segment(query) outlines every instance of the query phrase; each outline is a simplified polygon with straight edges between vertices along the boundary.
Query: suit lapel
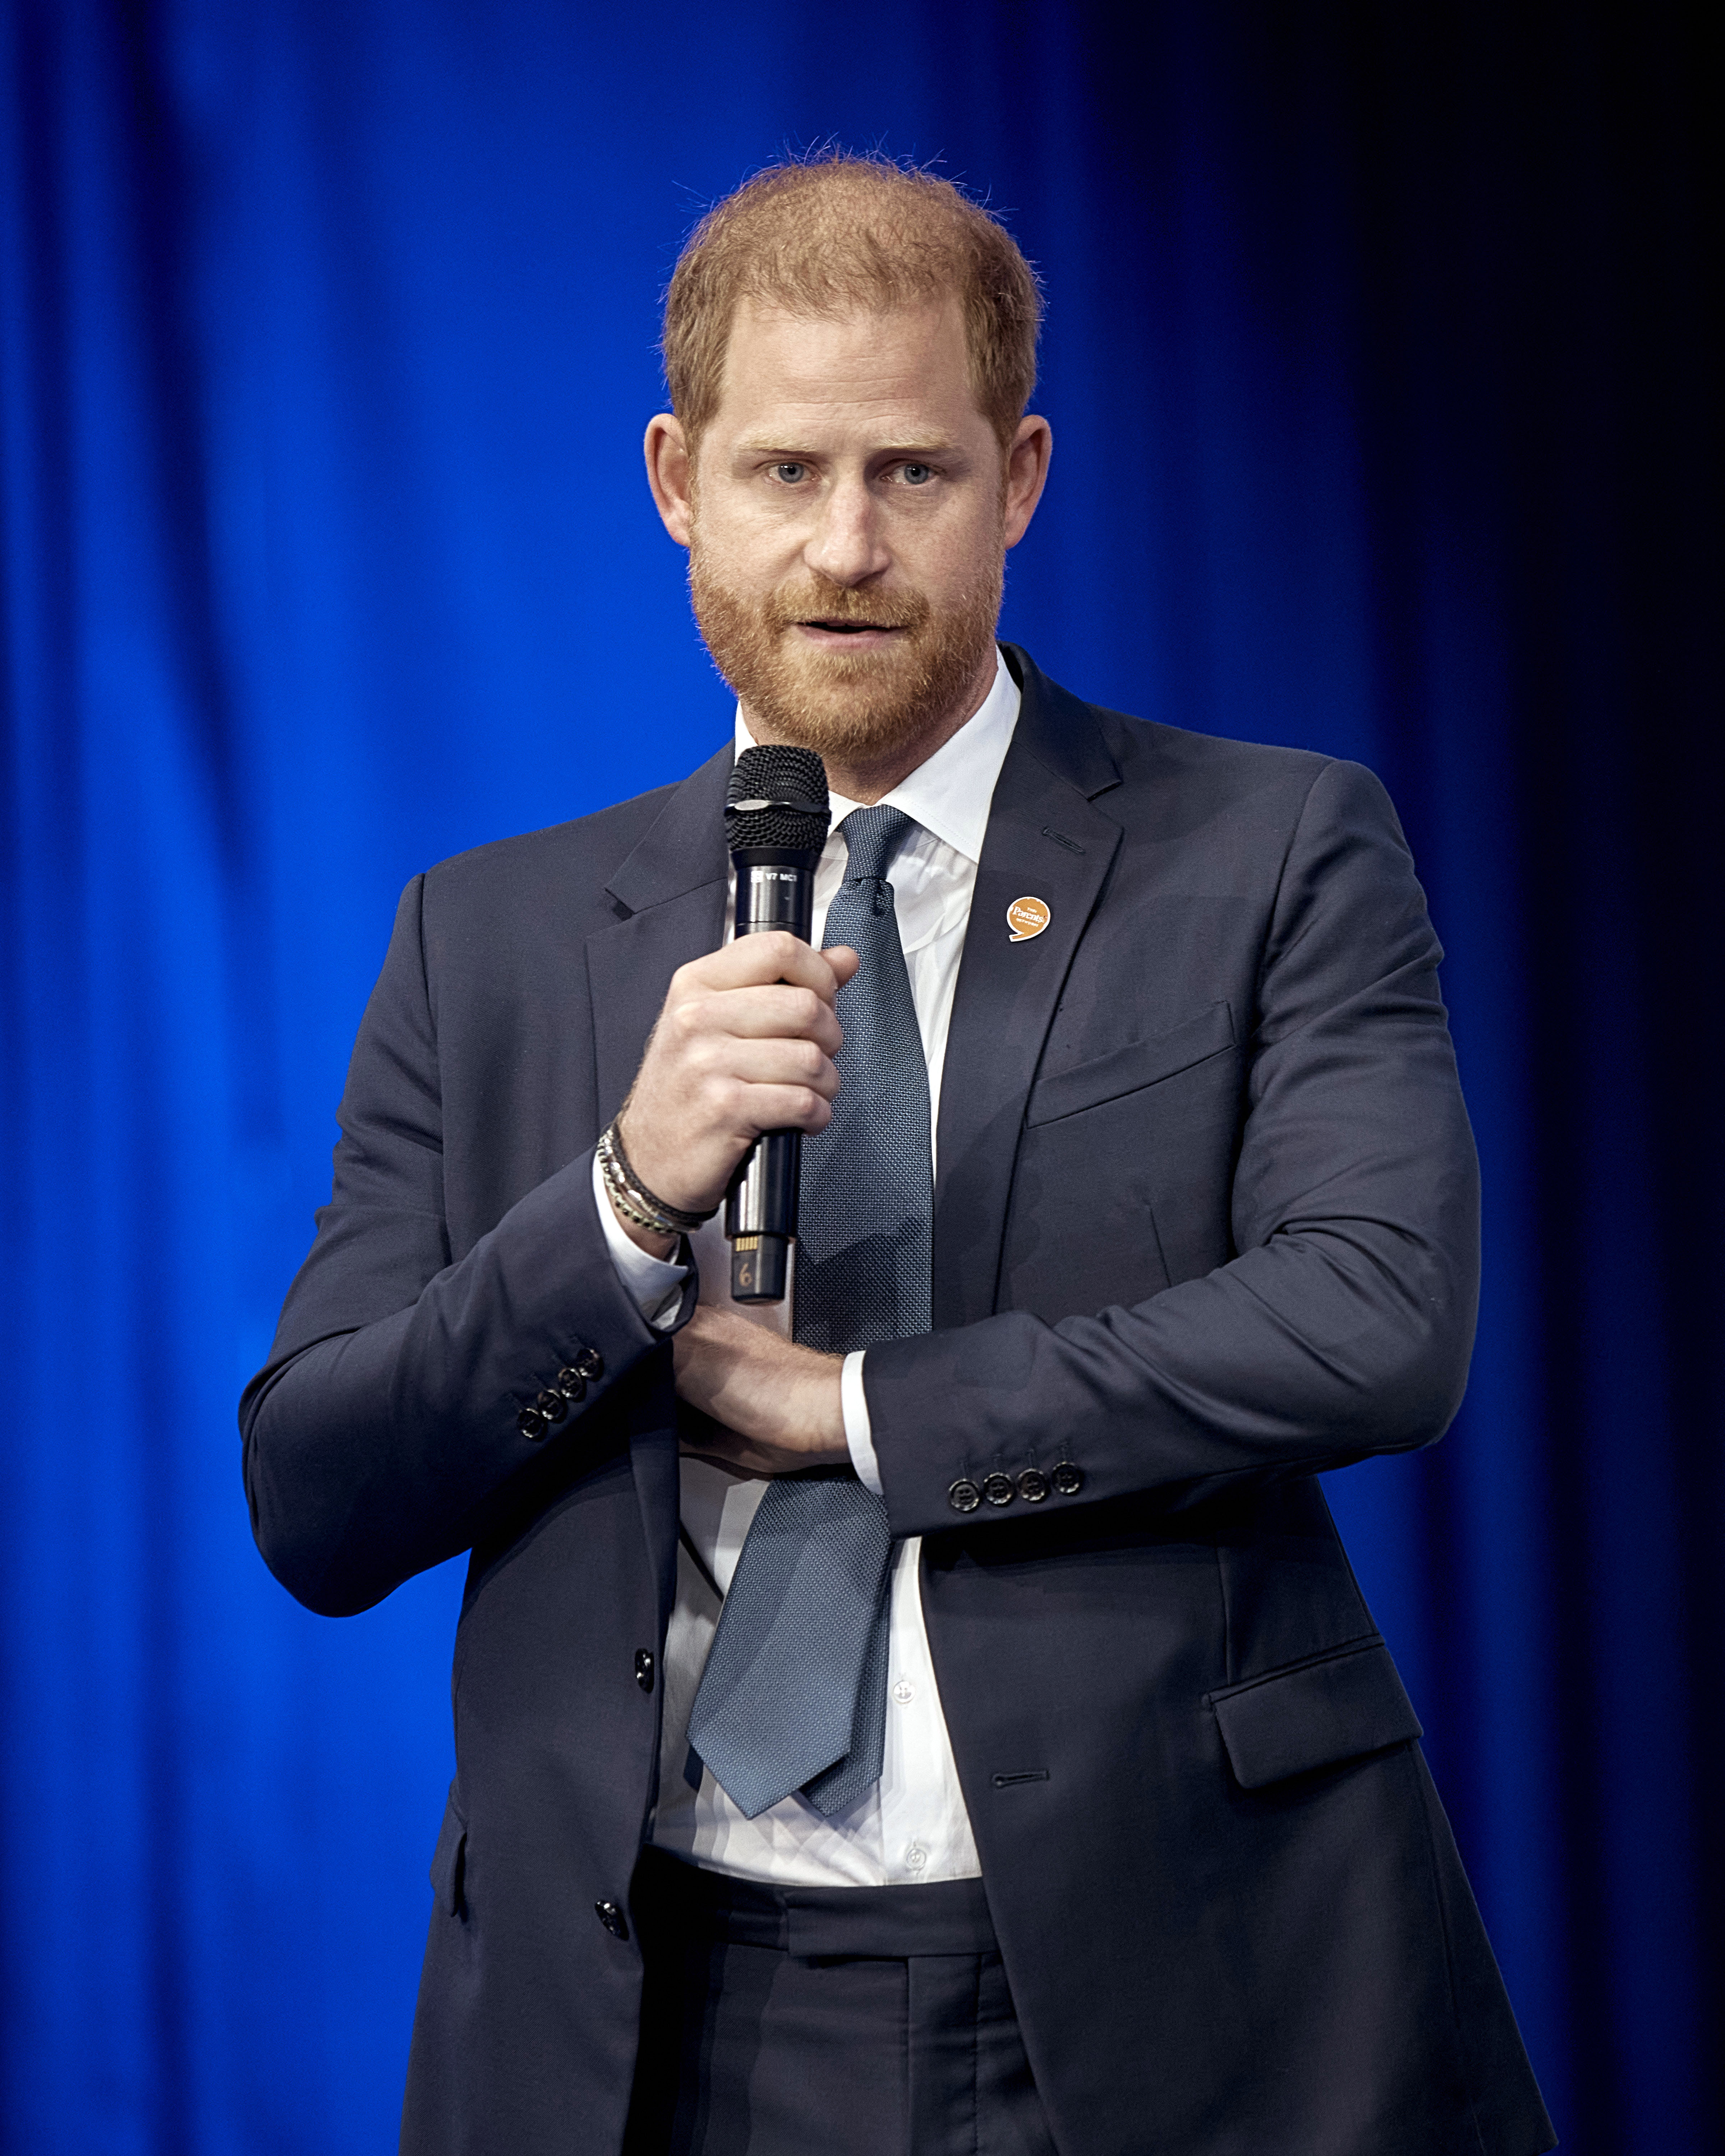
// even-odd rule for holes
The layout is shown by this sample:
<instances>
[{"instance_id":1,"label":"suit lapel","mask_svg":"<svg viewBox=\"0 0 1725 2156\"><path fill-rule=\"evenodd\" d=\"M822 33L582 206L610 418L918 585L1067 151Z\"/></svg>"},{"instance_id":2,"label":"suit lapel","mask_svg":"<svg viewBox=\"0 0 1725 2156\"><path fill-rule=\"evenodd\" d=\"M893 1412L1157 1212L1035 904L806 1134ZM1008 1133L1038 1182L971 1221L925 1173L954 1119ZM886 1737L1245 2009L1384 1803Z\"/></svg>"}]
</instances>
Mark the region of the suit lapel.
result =
<instances>
[{"instance_id":1,"label":"suit lapel","mask_svg":"<svg viewBox=\"0 0 1725 2156\"><path fill-rule=\"evenodd\" d=\"M722 934L728 871L721 810L734 754L729 744L676 788L645 836L612 875L605 887L624 917L588 937L586 947L592 1009L598 1113L605 1122L619 1109L637 1070L673 972L681 964L716 949Z\"/></svg>"},{"instance_id":2,"label":"suit lapel","mask_svg":"<svg viewBox=\"0 0 1725 2156\"><path fill-rule=\"evenodd\" d=\"M723 928L728 866L721 810L734 754L730 744L675 788L645 835L605 886L622 918L588 937L586 946L599 1117L606 1122L619 1108L633 1081L672 973L680 965L718 947ZM631 1466L658 1592L661 1628L668 1622L675 1596L680 1482L678 1442L674 1419L630 1445Z\"/></svg>"},{"instance_id":3,"label":"suit lapel","mask_svg":"<svg viewBox=\"0 0 1725 2156\"><path fill-rule=\"evenodd\" d=\"M933 1321L937 1328L967 1324L992 1313L1010 1186L1027 1098L1071 960L1101 892L1122 835L1119 825L1091 803L1120 778L1091 709L1042 675L1023 653L1009 645L1005 654L1023 692L1019 721L994 792L957 985L941 1092L934 1235ZM1014 942L1007 910L1023 897L1042 901L1047 924L1027 940Z\"/></svg>"}]
</instances>

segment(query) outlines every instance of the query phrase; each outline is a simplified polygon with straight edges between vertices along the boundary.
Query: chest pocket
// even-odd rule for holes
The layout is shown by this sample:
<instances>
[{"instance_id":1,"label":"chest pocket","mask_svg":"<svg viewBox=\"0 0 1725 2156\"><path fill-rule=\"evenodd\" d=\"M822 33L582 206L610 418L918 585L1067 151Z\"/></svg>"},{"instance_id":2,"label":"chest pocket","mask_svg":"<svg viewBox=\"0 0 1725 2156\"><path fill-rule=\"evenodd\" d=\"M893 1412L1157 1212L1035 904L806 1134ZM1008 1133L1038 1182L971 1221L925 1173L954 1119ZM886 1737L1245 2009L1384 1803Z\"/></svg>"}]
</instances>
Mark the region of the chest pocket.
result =
<instances>
[{"instance_id":1,"label":"chest pocket","mask_svg":"<svg viewBox=\"0 0 1725 2156\"><path fill-rule=\"evenodd\" d=\"M1027 1127L1053 1122L1158 1083L1235 1046L1235 1034L1230 1005L1224 999L1207 1007L1166 1032L1117 1048L1100 1057L1043 1076L1032 1089L1027 1108Z\"/></svg>"},{"instance_id":2,"label":"chest pocket","mask_svg":"<svg viewBox=\"0 0 1725 2156\"><path fill-rule=\"evenodd\" d=\"M1049 1322L1147 1300L1181 1281L1204 1273L1231 1255L1228 1229L1230 1169L1239 1111L1236 1041L1230 1007L1220 1000L1167 1030L1045 1075L1030 1093L1014 1173L999 1276L999 1306L1029 1311Z\"/></svg>"}]
</instances>

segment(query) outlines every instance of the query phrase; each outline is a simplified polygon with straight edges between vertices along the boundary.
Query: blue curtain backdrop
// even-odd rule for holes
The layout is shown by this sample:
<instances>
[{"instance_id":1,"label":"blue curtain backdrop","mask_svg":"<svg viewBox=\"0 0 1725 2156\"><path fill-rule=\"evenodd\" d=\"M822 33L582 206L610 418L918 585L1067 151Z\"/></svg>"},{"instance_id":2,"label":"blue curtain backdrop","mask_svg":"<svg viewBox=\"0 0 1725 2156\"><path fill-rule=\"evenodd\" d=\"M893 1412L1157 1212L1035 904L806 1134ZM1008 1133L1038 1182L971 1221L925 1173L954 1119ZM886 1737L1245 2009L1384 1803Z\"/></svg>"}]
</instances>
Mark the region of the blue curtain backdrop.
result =
<instances>
[{"instance_id":1,"label":"blue curtain backdrop","mask_svg":"<svg viewBox=\"0 0 1725 2156\"><path fill-rule=\"evenodd\" d=\"M559 0L9 0L0 13L1 983L0 1342L5 2148L49 2156L353 2156L391 2147L449 1750L445 1676L459 1568L338 1625L291 1604L249 1546L233 1414L322 1197L346 1054L404 879L432 860L677 777L719 742L728 717L639 474L638 434L657 402L656 296L698 209L788 144L882 145L988 191L1046 275L1053 490L1010 574L1007 628L1082 694L1176 723L1361 757L1390 783L1430 889L1488 1188L1486 1296L1468 1404L1436 1451L1332 1477L1331 1497L1430 1733L1430 1748L1566 2146L1594 2156L1699 2156L1721 2136L1718 1687L1722 1559L1718 909L1722 762L1714 715L1717 426L1700 206L1718 93L1685 10L1567 4L1071 6L899 0L835 14L774 1L627 12Z\"/></svg>"}]
</instances>

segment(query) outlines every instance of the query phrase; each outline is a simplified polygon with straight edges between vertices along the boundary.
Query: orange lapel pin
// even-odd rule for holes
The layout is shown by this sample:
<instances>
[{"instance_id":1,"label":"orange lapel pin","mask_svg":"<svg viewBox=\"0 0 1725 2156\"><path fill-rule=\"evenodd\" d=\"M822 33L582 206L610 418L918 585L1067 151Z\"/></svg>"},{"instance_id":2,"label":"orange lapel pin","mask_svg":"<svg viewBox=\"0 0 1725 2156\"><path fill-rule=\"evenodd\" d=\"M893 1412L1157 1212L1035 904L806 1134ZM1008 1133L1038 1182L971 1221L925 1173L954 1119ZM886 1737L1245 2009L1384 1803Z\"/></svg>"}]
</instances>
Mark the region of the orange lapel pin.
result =
<instances>
[{"instance_id":1,"label":"orange lapel pin","mask_svg":"<svg viewBox=\"0 0 1725 2156\"><path fill-rule=\"evenodd\" d=\"M1014 900L1006 910L1011 942L1017 942L1029 940L1039 935L1049 926L1051 917L1050 909L1044 900L1033 896L1027 896Z\"/></svg>"}]
</instances>

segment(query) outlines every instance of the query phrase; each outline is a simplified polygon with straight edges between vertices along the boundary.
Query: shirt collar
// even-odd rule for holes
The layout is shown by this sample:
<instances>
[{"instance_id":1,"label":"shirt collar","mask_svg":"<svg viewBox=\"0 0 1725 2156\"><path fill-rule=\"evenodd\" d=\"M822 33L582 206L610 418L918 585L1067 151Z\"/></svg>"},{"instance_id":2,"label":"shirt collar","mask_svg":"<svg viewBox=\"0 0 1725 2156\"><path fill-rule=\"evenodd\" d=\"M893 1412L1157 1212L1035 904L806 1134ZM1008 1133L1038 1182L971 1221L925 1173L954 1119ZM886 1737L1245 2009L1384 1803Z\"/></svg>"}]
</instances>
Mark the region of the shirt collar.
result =
<instances>
[{"instance_id":1,"label":"shirt collar","mask_svg":"<svg viewBox=\"0 0 1725 2156\"><path fill-rule=\"evenodd\" d=\"M1014 731L1021 694L998 649L994 680L979 708L944 745L884 798L882 804L899 808L916 822L973 863L979 863L993 791ZM755 745L738 706L735 724L736 753ZM859 804L835 793L831 796L834 825Z\"/></svg>"}]
</instances>

